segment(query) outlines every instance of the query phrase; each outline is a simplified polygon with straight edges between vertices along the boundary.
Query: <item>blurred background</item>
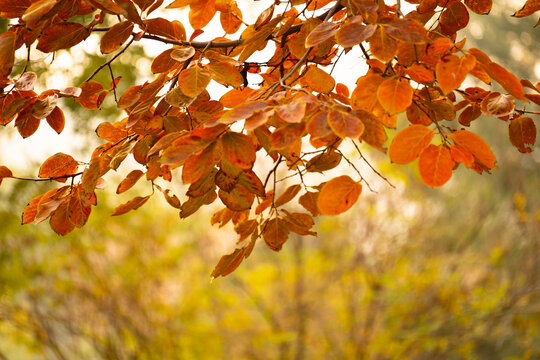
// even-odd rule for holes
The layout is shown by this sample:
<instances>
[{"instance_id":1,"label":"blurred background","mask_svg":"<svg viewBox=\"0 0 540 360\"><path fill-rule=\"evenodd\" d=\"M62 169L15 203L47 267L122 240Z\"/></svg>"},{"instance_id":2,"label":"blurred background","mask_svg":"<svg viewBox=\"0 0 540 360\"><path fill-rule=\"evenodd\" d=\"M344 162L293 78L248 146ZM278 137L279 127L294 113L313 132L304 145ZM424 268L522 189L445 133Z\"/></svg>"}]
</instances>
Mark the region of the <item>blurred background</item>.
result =
<instances>
[{"instance_id":1,"label":"blurred background","mask_svg":"<svg viewBox=\"0 0 540 360\"><path fill-rule=\"evenodd\" d=\"M492 118L480 118L471 125L473 131L484 134L496 155L500 169L481 176L467 169L456 170L454 178L441 189L431 189L421 184L415 166L391 166L385 154L366 151L368 158L397 188L375 181L376 194L365 190L357 204L345 215L317 219L317 237L291 237L280 253L271 252L260 240L251 256L231 275L210 282L210 274L220 256L234 248L235 236L230 225L220 229L208 225L213 208L203 208L188 220L180 220L177 212L156 196L138 210L119 217L110 217L115 206L151 188L143 184L118 197L113 190L130 166L122 166L117 177L107 178L109 190L101 191L87 226L64 237L56 236L47 224L21 226L19 214L32 197L53 185L5 180L0 189L0 359L123 359L540 359L540 150L537 145L532 154L521 154L508 142L508 123ZM498 4L489 17L471 15L471 31L466 35L469 48L481 43L483 50L520 77L538 81L539 33L532 27L537 19L514 19L509 16L520 6ZM66 100L62 105L70 124L65 134L52 135L52 129L39 129L56 145L70 145L71 153L84 155L99 143L97 137L88 136L102 120L115 121L116 111L110 98L101 111L89 112ZM57 151L37 150L32 138L22 141L11 124L0 132L0 164L9 165L17 175L36 174L40 162ZM80 54L61 51L53 66L48 58L37 59L30 69L39 74L43 89L64 76L75 85L81 83L104 60L95 50L87 53L87 63L77 64L79 72L62 66L62 56L81 58ZM132 83L149 76L150 63L142 47L134 47L113 66L123 77L119 93ZM110 75L103 71L96 80L108 85ZM51 66L58 67L53 80L44 73ZM138 62L138 72L128 71L134 62ZM171 184L180 194L183 187Z\"/></svg>"}]
</instances>

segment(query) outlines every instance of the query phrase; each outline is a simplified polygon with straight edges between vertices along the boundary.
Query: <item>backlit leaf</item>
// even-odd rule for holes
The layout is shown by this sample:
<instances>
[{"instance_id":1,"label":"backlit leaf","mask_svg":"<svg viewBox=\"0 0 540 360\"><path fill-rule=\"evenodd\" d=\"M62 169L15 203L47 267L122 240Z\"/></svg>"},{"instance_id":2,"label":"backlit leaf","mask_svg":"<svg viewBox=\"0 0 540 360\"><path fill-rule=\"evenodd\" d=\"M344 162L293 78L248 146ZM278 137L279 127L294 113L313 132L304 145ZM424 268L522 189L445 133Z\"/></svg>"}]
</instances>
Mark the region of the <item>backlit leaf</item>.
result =
<instances>
[{"instance_id":1,"label":"backlit leaf","mask_svg":"<svg viewBox=\"0 0 540 360\"><path fill-rule=\"evenodd\" d=\"M450 3L442 13L439 21L443 31L447 34L451 35L456 33L457 31L466 27L469 21L469 14L466 7L460 2L455 1Z\"/></svg>"},{"instance_id":2,"label":"backlit leaf","mask_svg":"<svg viewBox=\"0 0 540 360\"><path fill-rule=\"evenodd\" d=\"M474 12L478 14L483 15L487 14L491 11L492 5L492 0L465 0L464 3Z\"/></svg>"},{"instance_id":3,"label":"backlit leaf","mask_svg":"<svg viewBox=\"0 0 540 360\"><path fill-rule=\"evenodd\" d=\"M455 89L459 88L469 72L476 66L476 59L473 55L466 54L460 57L453 55L448 55L440 59L437 64L436 69L437 80L441 89L446 94Z\"/></svg>"},{"instance_id":4,"label":"backlit leaf","mask_svg":"<svg viewBox=\"0 0 540 360\"><path fill-rule=\"evenodd\" d=\"M505 90L515 97L522 100L527 101L527 100L524 96L524 90L518 78L513 74L498 64L493 62L490 62L482 65L490 77L500 84Z\"/></svg>"},{"instance_id":5,"label":"backlit leaf","mask_svg":"<svg viewBox=\"0 0 540 360\"><path fill-rule=\"evenodd\" d=\"M375 24L370 24L366 25L356 22L352 22L344 25L340 28L336 35L336 42L340 45L346 48L359 44L368 39L373 35L377 27Z\"/></svg>"},{"instance_id":6,"label":"backlit leaf","mask_svg":"<svg viewBox=\"0 0 540 360\"><path fill-rule=\"evenodd\" d=\"M482 138L474 133L470 132L466 130L460 130L449 135L449 138L453 140L455 144L460 146L471 153L479 163L486 167L490 169L496 169L497 167L495 164L496 158L489 146Z\"/></svg>"},{"instance_id":7,"label":"backlit leaf","mask_svg":"<svg viewBox=\"0 0 540 360\"><path fill-rule=\"evenodd\" d=\"M0 75L4 76L8 76L10 74L14 64L15 54L15 48L16 36L15 32L9 31L0 34Z\"/></svg>"},{"instance_id":8,"label":"backlit leaf","mask_svg":"<svg viewBox=\"0 0 540 360\"><path fill-rule=\"evenodd\" d=\"M66 175L71 175L76 173L78 167L78 163L72 156L62 153L57 153L44 161L39 170L38 176L41 178L56 177L60 177Z\"/></svg>"},{"instance_id":9,"label":"backlit leaf","mask_svg":"<svg viewBox=\"0 0 540 360\"><path fill-rule=\"evenodd\" d=\"M305 113L306 105L303 101L299 100L294 100L289 103L282 105L276 107L275 109L276 113L280 118L289 123L299 123L303 118Z\"/></svg>"},{"instance_id":10,"label":"backlit leaf","mask_svg":"<svg viewBox=\"0 0 540 360\"><path fill-rule=\"evenodd\" d=\"M106 54L115 51L120 48L131 35L134 27L133 23L129 21L123 21L112 26L103 36L101 40L100 47L101 53Z\"/></svg>"},{"instance_id":11,"label":"backlit leaf","mask_svg":"<svg viewBox=\"0 0 540 360\"><path fill-rule=\"evenodd\" d=\"M130 172L118 185L116 192L118 194L120 194L128 190L135 185L135 184L144 174L145 173L138 169Z\"/></svg>"},{"instance_id":12,"label":"backlit leaf","mask_svg":"<svg viewBox=\"0 0 540 360\"><path fill-rule=\"evenodd\" d=\"M362 190L362 186L346 175L341 175L343 176L336 177L324 184L319 194L317 202L318 208L321 214L326 215L338 215L350 209L358 199Z\"/></svg>"},{"instance_id":13,"label":"backlit leaf","mask_svg":"<svg viewBox=\"0 0 540 360\"><path fill-rule=\"evenodd\" d=\"M305 40L305 47L307 48L312 47L321 43L325 41L334 35L337 31L337 27L334 23L326 21L320 24L311 31Z\"/></svg>"},{"instance_id":14,"label":"backlit leaf","mask_svg":"<svg viewBox=\"0 0 540 360\"><path fill-rule=\"evenodd\" d=\"M389 149L389 155L391 160L396 163L405 164L415 160L420 154L429 144L434 135L434 131L431 129L423 125L412 125L400 131L394 138Z\"/></svg>"},{"instance_id":15,"label":"backlit leaf","mask_svg":"<svg viewBox=\"0 0 540 360\"><path fill-rule=\"evenodd\" d=\"M61 235L65 235L72 231L76 226L69 221L69 199L65 198L58 207L52 214L49 222L51 227L57 234Z\"/></svg>"},{"instance_id":16,"label":"backlit leaf","mask_svg":"<svg viewBox=\"0 0 540 360\"><path fill-rule=\"evenodd\" d=\"M364 129L364 125L360 119L346 112L339 111L335 110L331 110L328 112L328 116L327 120L334 133L342 138L348 137L351 138L357 138L362 135Z\"/></svg>"},{"instance_id":17,"label":"backlit leaf","mask_svg":"<svg viewBox=\"0 0 540 360\"><path fill-rule=\"evenodd\" d=\"M211 79L211 76L209 71L197 65L190 68L183 70L180 74L178 78L178 83L183 93L191 97L195 97L201 93L208 85Z\"/></svg>"},{"instance_id":18,"label":"backlit leaf","mask_svg":"<svg viewBox=\"0 0 540 360\"><path fill-rule=\"evenodd\" d=\"M63 131L65 124L65 119L63 111L58 107L54 107L54 108L50 114L46 117L46 120L50 127L58 133L60 133Z\"/></svg>"},{"instance_id":19,"label":"backlit leaf","mask_svg":"<svg viewBox=\"0 0 540 360\"><path fill-rule=\"evenodd\" d=\"M377 97L380 103L387 112L392 115L405 111L412 103L413 89L410 85L408 80L400 78L388 78L381 83L377 89Z\"/></svg>"},{"instance_id":20,"label":"backlit leaf","mask_svg":"<svg viewBox=\"0 0 540 360\"><path fill-rule=\"evenodd\" d=\"M528 16L540 10L540 1L538 0L527 0L522 8L513 15L513 16L518 17L523 17Z\"/></svg>"},{"instance_id":21,"label":"backlit leaf","mask_svg":"<svg viewBox=\"0 0 540 360\"><path fill-rule=\"evenodd\" d=\"M333 77L320 68L314 66L310 66L304 76L303 81L310 87L315 91L322 93L328 93L332 91L335 85L335 81Z\"/></svg>"},{"instance_id":22,"label":"backlit leaf","mask_svg":"<svg viewBox=\"0 0 540 360\"><path fill-rule=\"evenodd\" d=\"M234 132L226 132L221 138L221 143L224 157L228 159L231 163L236 165L243 169L250 169L253 165L256 156L255 151L256 150L250 138L246 135Z\"/></svg>"},{"instance_id":23,"label":"backlit leaf","mask_svg":"<svg viewBox=\"0 0 540 360\"><path fill-rule=\"evenodd\" d=\"M513 113L515 105L514 98L510 95L501 94L497 92L492 92L482 100L481 105L481 111L487 115L501 118L509 115Z\"/></svg>"},{"instance_id":24,"label":"backlit leaf","mask_svg":"<svg viewBox=\"0 0 540 360\"><path fill-rule=\"evenodd\" d=\"M283 245L287 240L289 233L289 229L286 221L281 218L275 218L267 221L263 226L263 230L262 234L266 244L271 249L275 251L280 251Z\"/></svg>"},{"instance_id":25,"label":"backlit leaf","mask_svg":"<svg viewBox=\"0 0 540 360\"><path fill-rule=\"evenodd\" d=\"M275 201L274 204L275 207L279 207L285 204L290 201L298 194L302 187L298 184L297 184L289 186Z\"/></svg>"},{"instance_id":26,"label":"backlit leaf","mask_svg":"<svg viewBox=\"0 0 540 360\"><path fill-rule=\"evenodd\" d=\"M253 203L255 195L242 186L237 185L229 192L220 189L218 193L219 197L225 206L231 210L236 211L241 211L250 209Z\"/></svg>"},{"instance_id":27,"label":"backlit leaf","mask_svg":"<svg viewBox=\"0 0 540 360\"><path fill-rule=\"evenodd\" d=\"M10 169L5 166L0 166L0 184L1 184L3 179L6 178L12 177L13 175Z\"/></svg>"},{"instance_id":28,"label":"backlit leaf","mask_svg":"<svg viewBox=\"0 0 540 360\"><path fill-rule=\"evenodd\" d=\"M37 45L38 50L45 52L53 52L62 49L70 48L84 40L90 35L90 31L82 25L77 23L61 22L49 27L47 27L44 32Z\"/></svg>"},{"instance_id":29,"label":"backlit leaf","mask_svg":"<svg viewBox=\"0 0 540 360\"><path fill-rule=\"evenodd\" d=\"M139 208L147 202L150 197L150 195L143 197L138 196L129 201L128 202L118 206L111 215L116 216L124 214L130 211L131 210L135 210Z\"/></svg>"},{"instance_id":30,"label":"backlit leaf","mask_svg":"<svg viewBox=\"0 0 540 360\"><path fill-rule=\"evenodd\" d=\"M418 163L420 174L425 184L429 186L436 187L442 186L451 178L454 165L454 162L450 154L450 150L444 145L439 145L437 146L432 144L425 148L420 155Z\"/></svg>"}]
</instances>

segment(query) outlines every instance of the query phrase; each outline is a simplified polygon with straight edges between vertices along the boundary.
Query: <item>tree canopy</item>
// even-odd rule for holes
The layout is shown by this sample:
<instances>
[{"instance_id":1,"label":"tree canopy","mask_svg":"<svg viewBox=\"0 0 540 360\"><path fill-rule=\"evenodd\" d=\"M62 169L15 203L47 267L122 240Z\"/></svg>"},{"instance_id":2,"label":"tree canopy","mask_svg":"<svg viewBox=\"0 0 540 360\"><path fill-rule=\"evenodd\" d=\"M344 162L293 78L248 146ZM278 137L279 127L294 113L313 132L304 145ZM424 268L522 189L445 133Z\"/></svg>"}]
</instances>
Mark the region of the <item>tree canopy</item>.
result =
<instances>
[{"instance_id":1,"label":"tree canopy","mask_svg":"<svg viewBox=\"0 0 540 360\"><path fill-rule=\"evenodd\" d=\"M519 152L530 153L536 139L535 117L539 113L529 109L540 104L540 84L517 77L478 48L469 48L459 31L468 27L470 13L488 15L492 7L492 0L407 0L415 9L405 13L405 2L386 3L382 0L304 0L274 1L252 24L244 23L241 8L234 0L176 0L165 5L163 0L0 0L0 17L13 19L7 31L0 35L1 125L13 124L24 139L34 134L44 119L55 132L62 133L66 121L59 98L70 98L88 111L99 109L107 97L113 97L122 120L100 123L95 132L103 141L86 160L60 152L44 160L35 179L17 175L5 166L0 166L0 180L57 181L60 185L34 197L22 211L22 224L48 221L53 230L62 236L85 225L97 200L96 190L105 187L104 176L131 156L139 164L117 186L116 193L126 192L143 178L150 182L153 190L116 207L112 215L121 215L139 208L158 192L185 219L203 206L219 201L224 207L213 215L210 222L222 226L232 221L239 237L236 251L221 258L211 276L231 274L249 254L260 237L273 250L280 251L290 234L313 235L314 216L343 214L357 202L364 187L371 188L357 162L366 163L376 175L385 178L362 153L373 150L388 153L389 161L402 165L416 161L423 183L434 188L445 185L460 165L481 174L497 168L496 157L482 135L469 130L469 125L483 114L508 122L508 138ZM29 69L37 52L50 53L84 45L84 40L97 33L100 37L99 50L104 60L84 82L38 93L33 90L38 76ZM151 61L152 80L137 84L127 84L121 93L122 77L115 69L115 62L136 42L149 46L158 42L169 47ZM347 79L339 79L340 61L350 55L359 48L368 70L346 69ZM539 0L528 0L512 16L526 17L540 10ZM346 162L354 172L336 174L322 183L316 173L327 174L342 162ZM15 74L16 50L27 49L24 69ZM186 194L172 194L166 183L173 181L186 183ZM178 8L189 8L188 20L192 33L175 16ZM409 122L388 142L388 130L397 128L400 113ZM111 75L107 84L94 80L101 71ZM219 99L211 94L222 86L228 89ZM357 81L353 90L343 83L353 78ZM220 31L211 21L219 15ZM303 210L291 205L295 198ZM344 148L354 149L353 156Z\"/></svg>"}]
</instances>

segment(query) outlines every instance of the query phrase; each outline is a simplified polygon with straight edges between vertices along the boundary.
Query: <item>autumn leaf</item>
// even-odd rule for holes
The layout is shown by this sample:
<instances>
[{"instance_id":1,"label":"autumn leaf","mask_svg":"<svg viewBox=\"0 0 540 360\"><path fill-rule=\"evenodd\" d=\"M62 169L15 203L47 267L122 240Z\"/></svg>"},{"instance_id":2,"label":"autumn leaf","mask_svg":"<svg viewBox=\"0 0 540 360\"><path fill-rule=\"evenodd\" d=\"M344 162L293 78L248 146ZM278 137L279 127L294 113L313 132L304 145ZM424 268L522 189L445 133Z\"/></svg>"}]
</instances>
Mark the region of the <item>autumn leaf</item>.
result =
<instances>
[{"instance_id":1,"label":"autumn leaf","mask_svg":"<svg viewBox=\"0 0 540 360\"><path fill-rule=\"evenodd\" d=\"M130 37L134 27L133 23L129 21L123 21L112 26L103 36L101 40L100 47L101 53L106 54L115 51L120 48L129 37Z\"/></svg>"},{"instance_id":2,"label":"autumn leaf","mask_svg":"<svg viewBox=\"0 0 540 360\"><path fill-rule=\"evenodd\" d=\"M434 131L431 129L423 125L412 125L400 131L394 138L389 149L389 156L392 161L399 164L406 164L416 159L420 154L429 144L434 135Z\"/></svg>"},{"instance_id":3,"label":"autumn leaf","mask_svg":"<svg viewBox=\"0 0 540 360\"><path fill-rule=\"evenodd\" d=\"M266 222L263 226L263 230L262 234L266 244L271 249L275 251L280 251L283 245L287 240L289 233L288 223L281 218L275 218Z\"/></svg>"},{"instance_id":4,"label":"autumn leaf","mask_svg":"<svg viewBox=\"0 0 540 360\"><path fill-rule=\"evenodd\" d=\"M352 138L357 138L362 135L364 129L364 125L360 119L346 112L339 111L335 110L328 111L328 117L327 119L328 123L336 135L337 135L343 138L347 137Z\"/></svg>"},{"instance_id":5,"label":"autumn leaf","mask_svg":"<svg viewBox=\"0 0 540 360\"><path fill-rule=\"evenodd\" d=\"M79 164L72 156L62 153L57 153L46 160L40 167L38 176L41 178L55 178L76 173ZM67 179L58 179L64 181Z\"/></svg>"},{"instance_id":6,"label":"autumn leaf","mask_svg":"<svg viewBox=\"0 0 540 360\"><path fill-rule=\"evenodd\" d=\"M315 27L305 39L305 47L307 48L312 47L321 43L325 41L331 37L337 32L337 27L335 23L329 22L323 22L316 27Z\"/></svg>"},{"instance_id":7,"label":"autumn leaf","mask_svg":"<svg viewBox=\"0 0 540 360\"><path fill-rule=\"evenodd\" d=\"M310 66L307 71L303 78L303 82L315 91L322 93L328 93L332 91L335 85L335 81L334 78L323 70L318 68L319 67Z\"/></svg>"},{"instance_id":8,"label":"autumn leaf","mask_svg":"<svg viewBox=\"0 0 540 360\"><path fill-rule=\"evenodd\" d=\"M420 174L425 184L429 186L436 187L442 186L451 178L454 165L454 162L451 156L450 151L445 145L435 145L431 144L426 148L424 149L420 155L418 163Z\"/></svg>"},{"instance_id":9,"label":"autumn leaf","mask_svg":"<svg viewBox=\"0 0 540 360\"><path fill-rule=\"evenodd\" d=\"M454 55L447 55L439 60L436 67L436 72L437 80L442 91L446 94L455 89L459 88L469 72L476 66L476 58L472 55L466 54L461 57Z\"/></svg>"},{"instance_id":10,"label":"autumn leaf","mask_svg":"<svg viewBox=\"0 0 540 360\"><path fill-rule=\"evenodd\" d=\"M321 214L326 215L337 215L346 211L352 207L360 195L363 187L346 175L343 175L332 179L323 186L318 196L317 205Z\"/></svg>"},{"instance_id":11,"label":"autumn leaf","mask_svg":"<svg viewBox=\"0 0 540 360\"><path fill-rule=\"evenodd\" d=\"M135 185L135 183L145 174L140 170L133 170L119 183L116 192L118 194L120 194L128 190Z\"/></svg>"},{"instance_id":12,"label":"autumn leaf","mask_svg":"<svg viewBox=\"0 0 540 360\"><path fill-rule=\"evenodd\" d=\"M0 166L0 186L4 178L9 178L13 176L13 175L10 169L5 166Z\"/></svg>"},{"instance_id":13,"label":"autumn leaf","mask_svg":"<svg viewBox=\"0 0 540 360\"><path fill-rule=\"evenodd\" d=\"M200 67L201 66L196 65L188 69L183 70L180 74L178 78L178 83L183 93L191 97L195 97L201 93L208 85L211 79L211 75L209 71Z\"/></svg>"},{"instance_id":14,"label":"autumn leaf","mask_svg":"<svg viewBox=\"0 0 540 360\"><path fill-rule=\"evenodd\" d=\"M61 22L49 27L45 30L37 45L38 49L43 52L53 52L62 49L70 48L84 40L90 35L90 31L82 25L77 23Z\"/></svg>"},{"instance_id":15,"label":"autumn leaf","mask_svg":"<svg viewBox=\"0 0 540 360\"><path fill-rule=\"evenodd\" d=\"M256 156L255 152L255 148L249 137L243 134L232 132L226 132L221 138L221 143L223 151L223 156L228 159L231 163L236 165L243 169L250 169L255 161Z\"/></svg>"},{"instance_id":16,"label":"autumn leaf","mask_svg":"<svg viewBox=\"0 0 540 360\"><path fill-rule=\"evenodd\" d=\"M380 103L387 112L391 115L393 115L404 111L412 104L413 90L408 81L401 78L388 78L381 83L377 89L377 97Z\"/></svg>"},{"instance_id":17,"label":"autumn leaf","mask_svg":"<svg viewBox=\"0 0 540 360\"><path fill-rule=\"evenodd\" d=\"M453 140L455 144L460 146L471 153L475 158L478 162L489 169L495 169L498 167L495 165L496 159L495 155L492 152L488 144L478 135L473 133L466 130L460 130L449 135L449 138Z\"/></svg>"},{"instance_id":18,"label":"autumn leaf","mask_svg":"<svg viewBox=\"0 0 540 360\"><path fill-rule=\"evenodd\" d=\"M114 211L111 216L116 216L124 214L130 211L131 210L135 210L139 208L147 202L150 197L150 195L143 197L138 196L129 201L128 202L118 206Z\"/></svg>"},{"instance_id":19,"label":"autumn leaf","mask_svg":"<svg viewBox=\"0 0 540 360\"><path fill-rule=\"evenodd\" d=\"M509 125L509 135L511 143L522 153L527 153L532 152L532 147L535 143L537 130L533 120L529 117L519 117L512 120Z\"/></svg>"},{"instance_id":20,"label":"autumn leaf","mask_svg":"<svg viewBox=\"0 0 540 360\"><path fill-rule=\"evenodd\" d=\"M297 184L289 186L274 202L274 207L279 207L289 202L290 201L298 194L302 187L298 184Z\"/></svg>"}]
</instances>

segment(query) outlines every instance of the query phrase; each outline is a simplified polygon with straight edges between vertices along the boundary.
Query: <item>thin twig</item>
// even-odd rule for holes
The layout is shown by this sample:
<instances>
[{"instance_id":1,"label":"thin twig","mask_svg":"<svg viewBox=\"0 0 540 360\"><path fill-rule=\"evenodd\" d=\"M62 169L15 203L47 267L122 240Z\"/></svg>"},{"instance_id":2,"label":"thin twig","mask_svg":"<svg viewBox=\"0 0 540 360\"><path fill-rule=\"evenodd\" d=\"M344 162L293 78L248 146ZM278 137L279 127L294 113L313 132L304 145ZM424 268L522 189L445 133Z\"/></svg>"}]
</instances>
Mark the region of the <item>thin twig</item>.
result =
<instances>
[{"instance_id":1,"label":"thin twig","mask_svg":"<svg viewBox=\"0 0 540 360\"><path fill-rule=\"evenodd\" d=\"M87 82L89 81L99 73L104 67L108 66L117 58L126 51L128 47L132 44L135 39L135 36L132 36L131 40L114 56L109 60L97 68L91 76L83 82Z\"/></svg>"}]
</instances>

